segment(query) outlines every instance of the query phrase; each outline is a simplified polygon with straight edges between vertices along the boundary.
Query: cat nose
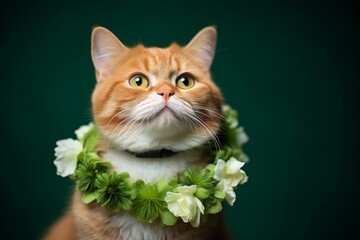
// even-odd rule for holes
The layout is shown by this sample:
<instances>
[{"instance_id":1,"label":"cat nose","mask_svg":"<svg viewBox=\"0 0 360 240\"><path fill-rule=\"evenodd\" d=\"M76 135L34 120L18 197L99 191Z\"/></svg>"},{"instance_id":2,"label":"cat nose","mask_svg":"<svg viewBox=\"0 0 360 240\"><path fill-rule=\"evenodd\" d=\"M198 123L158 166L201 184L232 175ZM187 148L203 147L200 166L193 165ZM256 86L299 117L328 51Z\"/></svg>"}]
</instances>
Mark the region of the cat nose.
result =
<instances>
[{"instance_id":1,"label":"cat nose","mask_svg":"<svg viewBox=\"0 0 360 240\"><path fill-rule=\"evenodd\" d=\"M157 93L158 95L162 96L165 101L168 101L171 96L175 94L173 90L170 88L162 88L158 90Z\"/></svg>"}]
</instances>

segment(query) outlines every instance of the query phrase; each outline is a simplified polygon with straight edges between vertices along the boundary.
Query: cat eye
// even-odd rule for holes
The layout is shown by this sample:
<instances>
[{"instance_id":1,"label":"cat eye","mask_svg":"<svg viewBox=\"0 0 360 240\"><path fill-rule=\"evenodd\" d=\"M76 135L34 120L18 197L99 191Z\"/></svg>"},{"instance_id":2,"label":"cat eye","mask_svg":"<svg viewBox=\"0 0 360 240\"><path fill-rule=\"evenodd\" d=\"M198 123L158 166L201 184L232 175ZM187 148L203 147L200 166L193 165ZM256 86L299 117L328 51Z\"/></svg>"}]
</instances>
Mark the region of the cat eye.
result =
<instances>
[{"instance_id":1,"label":"cat eye","mask_svg":"<svg viewBox=\"0 0 360 240\"><path fill-rule=\"evenodd\" d=\"M189 89L193 87L195 83L195 82L194 78L188 75L184 75L186 74L179 76L176 81L176 84L179 88L184 89Z\"/></svg>"},{"instance_id":2,"label":"cat eye","mask_svg":"<svg viewBox=\"0 0 360 240\"><path fill-rule=\"evenodd\" d=\"M137 74L137 75L132 76L129 80L129 82L130 86L134 88L143 89L149 86L149 82L147 78L145 76Z\"/></svg>"}]
</instances>

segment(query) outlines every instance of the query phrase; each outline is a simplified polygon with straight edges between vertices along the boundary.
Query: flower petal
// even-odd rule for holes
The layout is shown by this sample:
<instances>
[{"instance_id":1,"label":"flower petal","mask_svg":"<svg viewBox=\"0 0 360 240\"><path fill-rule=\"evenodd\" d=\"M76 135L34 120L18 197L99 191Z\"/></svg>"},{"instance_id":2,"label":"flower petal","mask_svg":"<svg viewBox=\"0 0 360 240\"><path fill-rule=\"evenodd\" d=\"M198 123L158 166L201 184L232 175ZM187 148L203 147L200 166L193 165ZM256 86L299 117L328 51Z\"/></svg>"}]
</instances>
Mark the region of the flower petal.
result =
<instances>
[{"instance_id":1,"label":"flower petal","mask_svg":"<svg viewBox=\"0 0 360 240\"><path fill-rule=\"evenodd\" d=\"M182 186L177 188L177 189L180 194L187 195L193 195L196 191L197 188L196 185L193 185L189 186Z\"/></svg>"},{"instance_id":2,"label":"flower petal","mask_svg":"<svg viewBox=\"0 0 360 240\"><path fill-rule=\"evenodd\" d=\"M248 136L245 132L243 127L239 127L238 129L237 127L237 143L240 147L241 146L248 142L249 141L249 137Z\"/></svg>"},{"instance_id":3,"label":"flower petal","mask_svg":"<svg viewBox=\"0 0 360 240\"><path fill-rule=\"evenodd\" d=\"M81 140L86 133L92 128L93 128L94 124L92 123L87 124L89 125L84 125L80 126L76 131L75 129L75 133L77 137L77 139Z\"/></svg>"},{"instance_id":4,"label":"flower petal","mask_svg":"<svg viewBox=\"0 0 360 240\"><path fill-rule=\"evenodd\" d=\"M200 214L204 212L204 207L201 201L193 195L196 193L197 187L195 184L190 186L180 186L176 189L179 193L167 192L167 196L165 198L169 211L175 215L173 216L180 217L185 222L190 222L194 226L198 227L200 223Z\"/></svg>"},{"instance_id":5,"label":"flower petal","mask_svg":"<svg viewBox=\"0 0 360 240\"><path fill-rule=\"evenodd\" d=\"M232 206L233 206L234 203L236 199L236 195L234 191L233 190L232 188L231 190L229 189L225 192L226 194L225 198L231 207Z\"/></svg>"},{"instance_id":6,"label":"flower petal","mask_svg":"<svg viewBox=\"0 0 360 240\"><path fill-rule=\"evenodd\" d=\"M196 228L200 226L200 212L201 211L197 210L195 216L191 219L190 223L192 227L196 227Z\"/></svg>"},{"instance_id":7,"label":"flower petal","mask_svg":"<svg viewBox=\"0 0 360 240\"><path fill-rule=\"evenodd\" d=\"M178 193L168 192L166 194L165 200L167 203L168 208L170 212L172 212L176 217L180 216L184 214L182 210L179 206L179 204L178 200L180 200L182 196L182 195Z\"/></svg>"},{"instance_id":8,"label":"flower petal","mask_svg":"<svg viewBox=\"0 0 360 240\"><path fill-rule=\"evenodd\" d=\"M57 146L55 149L55 156L57 157L54 162L55 165L57 169L57 174L63 177L73 174L76 168L77 164L77 158L78 154L82 151L82 145L78 140L70 139L66 139L62 140L56 142Z\"/></svg>"},{"instance_id":9,"label":"flower petal","mask_svg":"<svg viewBox=\"0 0 360 240\"><path fill-rule=\"evenodd\" d=\"M191 202L190 205L186 199L187 198L181 198L177 200L178 208L178 215L186 218L187 220L188 221L191 217L191 212L190 210Z\"/></svg>"},{"instance_id":10,"label":"flower petal","mask_svg":"<svg viewBox=\"0 0 360 240\"><path fill-rule=\"evenodd\" d=\"M242 184L246 183L248 181L248 177L246 173L242 170L240 170L240 171L242 175L242 177L239 183Z\"/></svg>"},{"instance_id":11,"label":"flower petal","mask_svg":"<svg viewBox=\"0 0 360 240\"><path fill-rule=\"evenodd\" d=\"M216 189L218 189L220 191L225 193L225 198L230 205L233 206L233 204L235 201L236 196L234 191L232 187L229 185L228 185L227 181L223 180L216 185Z\"/></svg>"},{"instance_id":12,"label":"flower petal","mask_svg":"<svg viewBox=\"0 0 360 240\"><path fill-rule=\"evenodd\" d=\"M197 198L195 196L195 200L197 207L202 215L203 213L204 215L204 210L205 208L201 201Z\"/></svg>"},{"instance_id":13,"label":"flower petal","mask_svg":"<svg viewBox=\"0 0 360 240\"><path fill-rule=\"evenodd\" d=\"M242 162L241 162L236 159L233 157L231 157L226 163L226 174L232 175L230 174L236 174L240 171L241 167L246 163Z\"/></svg>"},{"instance_id":14,"label":"flower petal","mask_svg":"<svg viewBox=\"0 0 360 240\"><path fill-rule=\"evenodd\" d=\"M225 192L227 190L227 186L224 180L220 181L216 186L216 190L217 189L222 192Z\"/></svg>"},{"instance_id":15,"label":"flower petal","mask_svg":"<svg viewBox=\"0 0 360 240\"><path fill-rule=\"evenodd\" d=\"M214 176L213 178L218 181L221 181L223 179L224 175L225 165L225 161L221 159L219 159L216 164L214 170Z\"/></svg>"},{"instance_id":16,"label":"flower petal","mask_svg":"<svg viewBox=\"0 0 360 240\"><path fill-rule=\"evenodd\" d=\"M240 172L239 173L235 175L231 178L224 179L224 180L229 187L236 187L240 182L243 177Z\"/></svg>"},{"instance_id":17,"label":"flower petal","mask_svg":"<svg viewBox=\"0 0 360 240\"><path fill-rule=\"evenodd\" d=\"M165 201L169 203L170 202L176 202L181 196L181 194L172 192L167 192L166 194Z\"/></svg>"},{"instance_id":18,"label":"flower petal","mask_svg":"<svg viewBox=\"0 0 360 240\"><path fill-rule=\"evenodd\" d=\"M63 177L65 177L74 173L76 168L76 162L71 159L61 158L57 158L54 162L55 165L57 169L57 175L59 175Z\"/></svg>"}]
</instances>

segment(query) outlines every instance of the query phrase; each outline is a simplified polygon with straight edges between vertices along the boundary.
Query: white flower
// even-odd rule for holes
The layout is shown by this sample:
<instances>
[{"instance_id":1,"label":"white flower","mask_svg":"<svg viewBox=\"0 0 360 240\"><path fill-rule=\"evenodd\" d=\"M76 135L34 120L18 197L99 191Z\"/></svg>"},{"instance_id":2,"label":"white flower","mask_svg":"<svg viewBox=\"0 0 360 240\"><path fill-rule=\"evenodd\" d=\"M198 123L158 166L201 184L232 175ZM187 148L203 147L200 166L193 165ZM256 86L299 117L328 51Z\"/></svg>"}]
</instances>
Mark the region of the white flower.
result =
<instances>
[{"instance_id":1,"label":"white flower","mask_svg":"<svg viewBox=\"0 0 360 240\"><path fill-rule=\"evenodd\" d=\"M232 207L236 199L236 195L232 187L228 185L227 185L225 181L221 181L217 184L216 188L220 191L225 193L225 198Z\"/></svg>"},{"instance_id":2,"label":"white flower","mask_svg":"<svg viewBox=\"0 0 360 240\"><path fill-rule=\"evenodd\" d=\"M245 163L239 161L233 157L232 157L226 162L221 159L218 160L214 170L214 179L218 181L225 181L229 186L234 187L238 185L239 183L242 184L246 182L247 178L246 174L241 168Z\"/></svg>"},{"instance_id":3,"label":"white flower","mask_svg":"<svg viewBox=\"0 0 360 240\"><path fill-rule=\"evenodd\" d=\"M84 125L80 126L76 131L75 129L75 133L77 137L77 139L81 140L86 133L92 128L93 128L94 124L92 123L87 124L89 125Z\"/></svg>"},{"instance_id":4,"label":"white flower","mask_svg":"<svg viewBox=\"0 0 360 240\"><path fill-rule=\"evenodd\" d=\"M237 127L237 143L240 147L241 146L248 142L249 141L249 137L248 136L245 132L243 127L239 127L238 129Z\"/></svg>"},{"instance_id":5,"label":"white flower","mask_svg":"<svg viewBox=\"0 0 360 240\"><path fill-rule=\"evenodd\" d=\"M199 227L200 223L200 213L204 215L204 207L201 201L196 197L194 195L197 189L196 185L189 186L181 186L177 188L178 193L171 192L167 192L167 197L166 195L165 201L167 202L168 208L176 217L181 217L184 222L189 222L194 227Z\"/></svg>"},{"instance_id":6,"label":"white flower","mask_svg":"<svg viewBox=\"0 0 360 240\"><path fill-rule=\"evenodd\" d=\"M83 150L80 141L72 139L68 139L60 140L56 142L57 146L55 149L55 154L56 158L54 162L54 163L57 168L57 174L63 177L73 174L75 171L77 163L77 157L79 153Z\"/></svg>"},{"instance_id":7,"label":"white flower","mask_svg":"<svg viewBox=\"0 0 360 240\"><path fill-rule=\"evenodd\" d=\"M219 190L225 193L225 198L232 206L234 202L236 197L234 190L233 192L233 187L235 187L239 184L243 184L243 183L247 182L248 178L245 172L240 168L246 163L241 162L236 159L232 157L226 162L221 159L218 160L214 170L214 176L213 178L219 182L216 187Z\"/></svg>"}]
</instances>

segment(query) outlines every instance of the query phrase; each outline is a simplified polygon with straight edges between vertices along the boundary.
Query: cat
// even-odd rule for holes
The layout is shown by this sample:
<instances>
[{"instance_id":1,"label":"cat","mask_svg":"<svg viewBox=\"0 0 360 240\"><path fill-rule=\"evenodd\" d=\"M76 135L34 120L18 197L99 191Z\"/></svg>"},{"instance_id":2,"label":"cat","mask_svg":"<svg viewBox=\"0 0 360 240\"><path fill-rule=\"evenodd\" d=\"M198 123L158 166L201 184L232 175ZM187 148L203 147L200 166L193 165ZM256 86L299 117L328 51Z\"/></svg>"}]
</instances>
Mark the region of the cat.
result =
<instances>
[{"instance_id":1,"label":"cat","mask_svg":"<svg viewBox=\"0 0 360 240\"><path fill-rule=\"evenodd\" d=\"M92 96L92 106L93 118L103 137L99 151L103 159L109 160L116 172L128 172L132 180L141 179L148 184L164 178L169 179L188 167L202 167L211 162L209 143L219 148L221 143L217 137L221 129L223 99L219 89L211 78L210 69L214 56L216 44L217 32L215 27L209 26L198 32L187 45L183 47L175 43L166 48L145 47L141 44L131 48L126 46L108 29L101 27L94 27L92 34L91 56L95 69L97 83ZM174 226L163 226L156 222L152 223L140 222L126 212L114 214L106 211L96 203L84 204L81 198L81 193L75 190L70 209L50 230L45 239L49 240L58 239L157 239L230 239L221 213L209 215L206 221L196 228L179 220ZM142 157L141 154L155 152L162 149L168 154L161 156Z\"/></svg>"}]
</instances>

